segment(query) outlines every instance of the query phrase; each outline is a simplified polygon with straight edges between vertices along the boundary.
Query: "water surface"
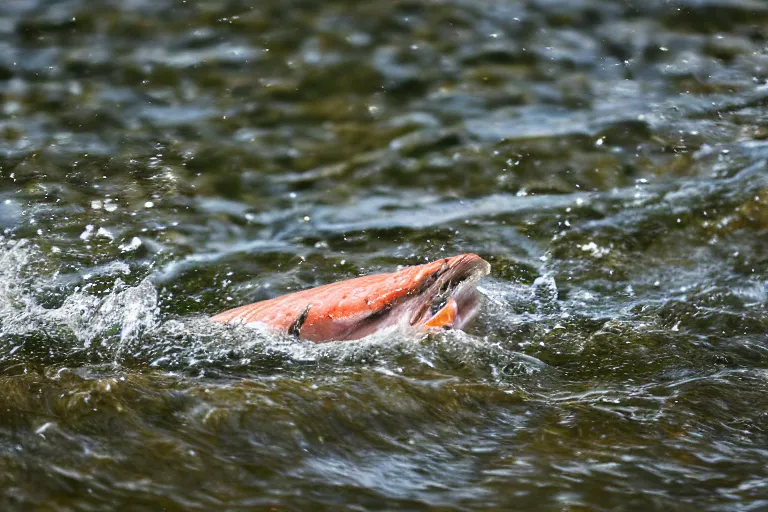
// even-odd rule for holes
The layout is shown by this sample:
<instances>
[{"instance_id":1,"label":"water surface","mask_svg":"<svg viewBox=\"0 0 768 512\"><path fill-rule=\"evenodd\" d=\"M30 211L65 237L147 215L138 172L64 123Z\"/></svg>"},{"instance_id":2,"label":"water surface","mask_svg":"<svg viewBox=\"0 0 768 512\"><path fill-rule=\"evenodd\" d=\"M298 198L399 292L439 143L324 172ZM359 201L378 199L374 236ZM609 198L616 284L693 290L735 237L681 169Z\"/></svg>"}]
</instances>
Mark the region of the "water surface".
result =
<instances>
[{"instance_id":1,"label":"water surface","mask_svg":"<svg viewBox=\"0 0 768 512\"><path fill-rule=\"evenodd\" d=\"M607 1L526 0L181 2L168 0L17 0L0 4L0 504L3 510L661 510L752 511L768 509L768 4L755 0ZM356 343L315 345L261 331L214 326L206 316L231 307L326 283L464 252L477 252L492 264L492 275L480 284L485 306L471 329L412 339L386 333Z\"/></svg>"}]
</instances>

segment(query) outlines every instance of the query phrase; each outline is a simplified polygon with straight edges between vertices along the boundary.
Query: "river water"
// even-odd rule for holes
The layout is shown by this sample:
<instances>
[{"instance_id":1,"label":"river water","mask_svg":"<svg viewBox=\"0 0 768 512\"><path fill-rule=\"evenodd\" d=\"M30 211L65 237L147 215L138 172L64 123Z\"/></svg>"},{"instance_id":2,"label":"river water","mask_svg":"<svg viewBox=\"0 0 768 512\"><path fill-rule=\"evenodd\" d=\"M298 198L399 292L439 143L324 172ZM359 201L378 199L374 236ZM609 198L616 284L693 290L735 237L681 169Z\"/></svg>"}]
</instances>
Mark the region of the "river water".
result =
<instances>
[{"instance_id":1,"label":"river water","mask_svg":"<svg viewBox=\"0 0 768 512\"><path fill-rule=\"evenodd\" d=\"M768 511L768 4L760 0L404 0L400 1L208 0L13 0L0 3L0 506L4 510L79 511L128 510L379 510ZM205 319L224 309L304 288L465 252L477 252L493 265L482 285L483 311L470 329L413 339L387 334L352 343L315 345L256 330L224 328Z\"/></svg>"}]
</instances>

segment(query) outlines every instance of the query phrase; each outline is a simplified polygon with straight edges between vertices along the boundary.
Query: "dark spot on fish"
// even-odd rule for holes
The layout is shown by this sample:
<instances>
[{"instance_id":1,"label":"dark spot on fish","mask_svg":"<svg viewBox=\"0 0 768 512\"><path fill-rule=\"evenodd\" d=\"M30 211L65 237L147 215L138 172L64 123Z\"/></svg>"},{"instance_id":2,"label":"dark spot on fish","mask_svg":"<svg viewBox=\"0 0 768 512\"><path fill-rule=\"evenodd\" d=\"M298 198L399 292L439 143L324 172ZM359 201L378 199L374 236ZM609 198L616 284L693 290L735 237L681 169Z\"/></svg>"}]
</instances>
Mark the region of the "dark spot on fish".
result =
<instances>
[{"instance_id":1,"label":"dark spot on fish","mask_svg":"<svg viewBox=\"0 0 768 512\"><path fill-rule=\"evenodd\" d=\"M312 306L313 305L309 304L291 325L288 330L288 334L297 338L300 337L300 332L302 327L308 316L308 314Z\"/></svg>"}]
</instances>

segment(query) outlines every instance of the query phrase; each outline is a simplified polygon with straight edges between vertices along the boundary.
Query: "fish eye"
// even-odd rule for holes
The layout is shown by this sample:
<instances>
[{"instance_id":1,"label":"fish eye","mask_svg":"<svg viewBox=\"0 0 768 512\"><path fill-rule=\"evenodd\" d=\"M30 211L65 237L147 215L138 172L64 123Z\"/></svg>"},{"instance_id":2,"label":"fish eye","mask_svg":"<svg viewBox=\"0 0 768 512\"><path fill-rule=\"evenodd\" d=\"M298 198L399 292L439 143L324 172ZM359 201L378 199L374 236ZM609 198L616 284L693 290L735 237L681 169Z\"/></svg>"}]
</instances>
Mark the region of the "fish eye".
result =
<instances>
[{"instance_id":1,"label":"fish eye","mask_svg":"<svg viewBox=\"0 0 768 512\"><path fill-rule=\"evenodd\" d=\"M445 306L450 295L450 291L452 288L452 281L446 281L441 284L439 291L433 296L432 301L430 305L430 311L432 315L436 314L439 311Z\"/></svg>"},{"instance_id":2,"label":"fish eye","mask_svg":"<svg viewBox=\"0 0 768 512\"><path fill-rule=\"evenodd\" d=\"M440 295L436 295L432 301L430 308L430 312L433 316L442 309L446 305L448 297L443 294L438 294Z\"/></svg>"}]
</instances>

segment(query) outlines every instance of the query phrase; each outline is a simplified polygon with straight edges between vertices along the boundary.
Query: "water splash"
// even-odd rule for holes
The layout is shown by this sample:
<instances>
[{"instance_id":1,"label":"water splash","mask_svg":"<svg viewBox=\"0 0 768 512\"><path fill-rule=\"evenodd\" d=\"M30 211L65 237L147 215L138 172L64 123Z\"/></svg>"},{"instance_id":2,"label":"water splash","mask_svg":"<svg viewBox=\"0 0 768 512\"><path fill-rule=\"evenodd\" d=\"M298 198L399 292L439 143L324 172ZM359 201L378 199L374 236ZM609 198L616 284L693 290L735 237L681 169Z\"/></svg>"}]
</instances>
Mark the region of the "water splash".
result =
<instances>
[{"instance_id":1,"label":"water splash","mask_svg":"<svg viewBox=\"0 0 768 512\"><path fill-rule=\"evenodd\" d=\"M67 297L59 308L45 308L36 300L33 290L45 290L43 281L51 279L31 271L32 267L43 258L38 248L25 240L15 241L0 241L0 336L8 340L7 350L11 356L28 345L38 346L51 342L48 353L53 356L54 345L63 351L62 355L98 349L100 358L118 357L124 344L155 328L159 322L158 296L154 286L146 279L136 286L127 286L118 277L111 291L102 297L91 294L86 289L77 289Z\"/></svg>"},{"instance_id":2,"label":"water splash","mask_svg":"<svg viewBox=\"0 0 768 512\"><path fill-rule=\"evenodd\" d=\"M41 289L38 281L48 279L28 269L42 257L39 249L25 241L9 242L0 246L0 332L8 342L0 353L0 362L67 360L71 364L83 358L90 363L108 363L207 374L241 372L340 371L361 366L374 367L385 373L398 374L405 368L416 374L450 374L456 371L473 374L482 379L498 380L513 374L531 375L546 366L537 359L511 351L494 342L459 331L451 331L414 339L392 330L381 331L358 342L315 344L269 331L214 323L204 317L160 318L158 291L148 277L131 287L117 277L110 291L98 295L88 287L76 288L58 308L46 308L39 304L31 290ZM549 301L551 293L538 293L539 288L550 290L553 282L546 286L538 282L526 293L532 301Z\"/></svg>"},{"instance_id":3,"label":"water splash","mask_svg":"<svg viewBox=\"0 0 768 512\"><path fill-rule=\"evenodd\" d=\"M70 328L79 341L87 348L95 341L107 337L117 337L120 346L138 337L144 332L154 329L159 323L158 297L156 289L149 280L145 279L136 286L126 286L119 277L115 282L112 291L102 298L91 295L84 291L78 291L69 296L61 307L50 311L50 318L60 322Z\"/></svg>"}]
</instances>

